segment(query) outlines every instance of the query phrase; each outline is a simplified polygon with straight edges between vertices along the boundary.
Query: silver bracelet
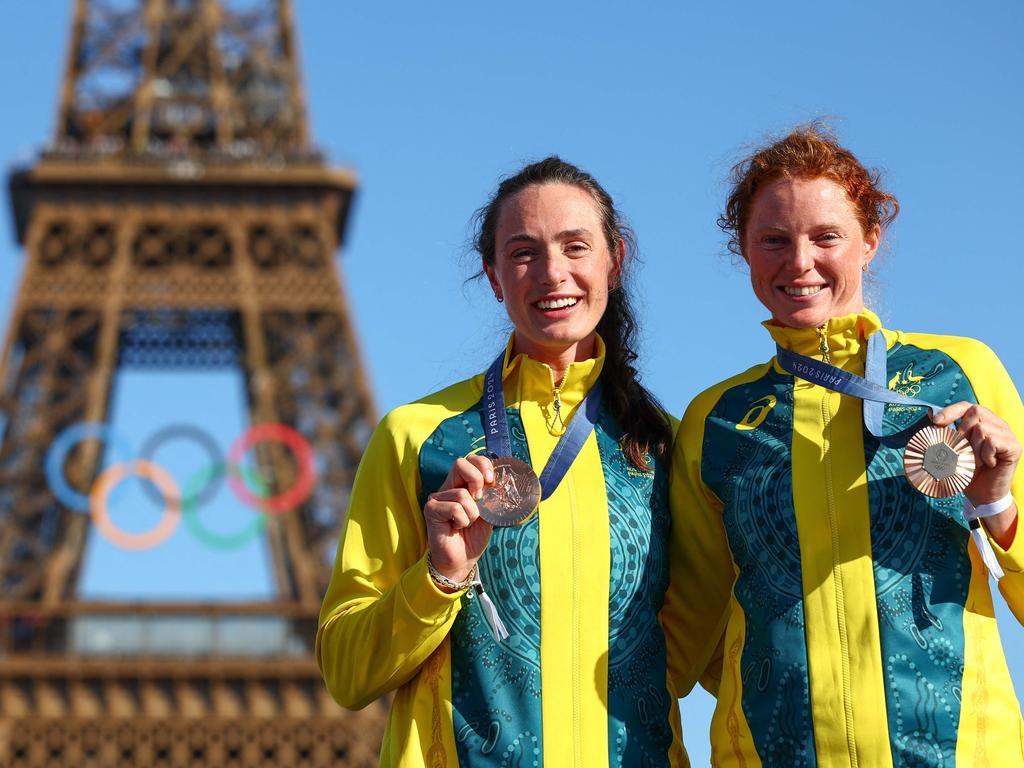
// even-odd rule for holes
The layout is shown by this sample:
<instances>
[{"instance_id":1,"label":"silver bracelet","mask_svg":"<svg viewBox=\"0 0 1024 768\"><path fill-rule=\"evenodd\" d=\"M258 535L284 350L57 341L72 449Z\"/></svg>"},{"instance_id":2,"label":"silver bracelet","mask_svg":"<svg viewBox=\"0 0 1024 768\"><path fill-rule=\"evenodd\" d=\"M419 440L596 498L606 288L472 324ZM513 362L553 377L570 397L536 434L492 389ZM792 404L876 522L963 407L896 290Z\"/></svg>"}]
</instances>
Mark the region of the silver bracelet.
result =
<instances>
[{"instance_id":1,"label":"silver bracelet","mask_svg":"<svg viewBox=\"0 0 1024 768\"><path fill-rule=\"evenodd\" d=\"M429 575L436 585L449 589L458 591L468 589L476 583L477 579L477 567L475 564L465 581L459 582L454 581L443 574L437 569L433 562L429 551L428 550L426 561Z\"/></svg>"}]
</instances>

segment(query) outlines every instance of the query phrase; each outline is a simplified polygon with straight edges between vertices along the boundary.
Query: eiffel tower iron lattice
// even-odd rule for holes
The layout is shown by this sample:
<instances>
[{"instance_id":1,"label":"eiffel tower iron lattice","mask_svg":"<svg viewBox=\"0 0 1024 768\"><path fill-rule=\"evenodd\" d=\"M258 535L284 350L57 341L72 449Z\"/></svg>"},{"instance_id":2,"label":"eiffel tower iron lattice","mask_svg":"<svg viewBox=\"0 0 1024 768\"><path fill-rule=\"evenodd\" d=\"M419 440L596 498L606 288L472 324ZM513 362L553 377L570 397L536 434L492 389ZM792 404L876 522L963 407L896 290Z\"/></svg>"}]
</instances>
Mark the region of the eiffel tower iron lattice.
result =
<instances>
[{"instance_id":1,"label":"eiffel tower iron lattice","mask_svg":"<svg viewBox=\"0 0 1024 768\"><path fill-rule=\"evenodd\" d=\"M340 711L323 689L311 650L316 618L354 471L374 422L374 409L333 255L341 244L356 183L351 172L330 168L308 140L288 0L76 0L55 138L30 166L13 171L9 180L16 230L26 259L3 350L0 394L0 765L374 765L385 710L377 704L355 714ZM244 375L250 422L288 424L307 439L318 455L319 477L310 498L288 515L269 515L266 527L277 597L263 602L126 603L85 601L76 596L89 517L65 508L48 484L43 466L52 441L69 424L107 419L111 386L124 365L175 368L233 365ZM263 442L255 449L272 493L290 486L299 471L282 445ZM98 443L87 440L69 454L63 471L72 486L89 489L102 469ZM152 639L174 622L190 623L211 639L202 652L184 657ZM73 637L91 622L138 639L121 640L118 653L82 653ZM255 627L262 640L258 652L238 641L239 626Z\"/></svg>"}]
</instances>

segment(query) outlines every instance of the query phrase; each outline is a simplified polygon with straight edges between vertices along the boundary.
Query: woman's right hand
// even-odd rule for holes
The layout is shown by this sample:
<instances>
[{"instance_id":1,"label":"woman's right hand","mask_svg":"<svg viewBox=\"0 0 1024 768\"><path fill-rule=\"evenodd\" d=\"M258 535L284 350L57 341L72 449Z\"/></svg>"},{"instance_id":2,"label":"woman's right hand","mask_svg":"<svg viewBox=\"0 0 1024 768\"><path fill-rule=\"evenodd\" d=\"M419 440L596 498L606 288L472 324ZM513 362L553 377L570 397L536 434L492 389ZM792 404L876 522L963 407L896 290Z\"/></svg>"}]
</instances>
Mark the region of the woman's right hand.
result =
<instances>
[{"instance_id":1,"label":"woman's right hand","mask_svg":"<svg viewBox=\"0 0 1024 768\"><path fill-rule=\"evenodd\" d=\"M437 570L452 581L461 582L467 579L486 548L493 526L480 517L476 500L482 497L483 489L494 482L494 472L492 462L484 455L474 454L456 460L441 488L428 496L423 511L431 560Z\"/></svg>"}]
</instances>

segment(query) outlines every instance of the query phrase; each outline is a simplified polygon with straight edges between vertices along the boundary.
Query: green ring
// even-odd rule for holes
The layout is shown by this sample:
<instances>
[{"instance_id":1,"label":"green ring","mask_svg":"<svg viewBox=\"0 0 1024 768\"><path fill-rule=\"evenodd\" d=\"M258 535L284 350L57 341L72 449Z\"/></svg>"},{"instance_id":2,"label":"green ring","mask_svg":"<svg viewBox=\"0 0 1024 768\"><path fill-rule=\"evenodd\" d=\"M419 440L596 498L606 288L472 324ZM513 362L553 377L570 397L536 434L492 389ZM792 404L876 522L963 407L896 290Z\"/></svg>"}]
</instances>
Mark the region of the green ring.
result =
<instances>
[{"instance_id":1,"label":"green ring","mask_svg":"<svg viewBox=\"0 0 1024 768\"><path fill-rule=\"evenodd\" d=\"M266 514L257 511L252 524L237 533L229 534L221 534L208 530L200 521L196 512L198 489L202 487L217 475L221 476L229 472L242 475L247 485L254 488L255 494L261 498L267 497L268 489L255 469L251 468L240 469L235 466L222 462L209 465L191 478L184 488L182 504L182 515L188 528L197 539L212 548L225 550L239 548L255 537L266 527Z\"/></svg>"}]
</instances>

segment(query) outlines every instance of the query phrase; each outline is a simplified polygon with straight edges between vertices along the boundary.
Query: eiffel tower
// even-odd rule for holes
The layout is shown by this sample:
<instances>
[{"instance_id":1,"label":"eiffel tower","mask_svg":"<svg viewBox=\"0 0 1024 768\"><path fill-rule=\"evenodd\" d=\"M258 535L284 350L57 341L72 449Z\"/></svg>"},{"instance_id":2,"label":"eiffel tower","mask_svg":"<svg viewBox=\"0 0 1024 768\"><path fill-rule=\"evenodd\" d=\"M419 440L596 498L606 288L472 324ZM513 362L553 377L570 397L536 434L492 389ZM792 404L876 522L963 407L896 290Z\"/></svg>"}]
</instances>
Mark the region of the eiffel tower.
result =
<instances>
[{"instance_id":1,"label":"eiffel tower","mask_svg":"<svg viewBox=\"0 0 1024 768\"><path fill-rule=\"evenodd\" d=\"M330 168L309 141L288 0L76 0L55 136L30 166L12 171L9 182L17 235L26 258L0 367L0 766L374 765L385 711L377 704L355 714L340 711L322 687L312 648L316 619L354 472L376 417L333 255L341 245L356 182L352 172ZM79 422L105 422L115 377L127 366L191 369L227 364L244 375L250 424L279 423L298 431L315 450L318 478L306 500L289 513L265 516L276 597L258 602L98 602L77 596L90 515L69 509L55 494L44 468L55 437ZM303 470L286 445L266 438L253 447L268 495L281 494L298 482ZM84 494L104 471L100 441L87 439L68 452L61 469L68 484ZM163 627L187 622L204 640L187 654L153 642ZM82 627L103 627L118 652L82 648ZM260 638L258 651L245 645L254 635Z\"/></svg>"}]
</instances>

